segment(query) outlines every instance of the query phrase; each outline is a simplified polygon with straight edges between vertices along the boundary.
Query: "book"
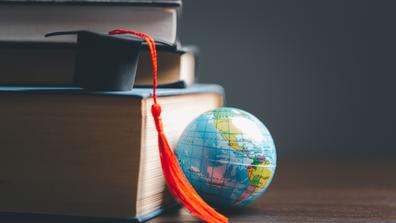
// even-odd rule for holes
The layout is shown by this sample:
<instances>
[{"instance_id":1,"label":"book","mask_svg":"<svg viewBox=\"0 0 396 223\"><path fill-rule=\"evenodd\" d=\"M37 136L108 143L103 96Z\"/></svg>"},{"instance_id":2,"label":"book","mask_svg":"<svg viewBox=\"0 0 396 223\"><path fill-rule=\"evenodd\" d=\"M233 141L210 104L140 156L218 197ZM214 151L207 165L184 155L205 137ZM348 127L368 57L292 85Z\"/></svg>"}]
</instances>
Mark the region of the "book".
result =
<instances>
[{"instance_id":1,"label":"book","mask_svg":"<svg viewBox=\"0 0 396 223\"><path fill-rule=\"evenodd\" d=\"M70 36L60 36L56 38L44 38L44 34L51 32L66 30L87 30L105 33L115 28L132 29L149 34L155 38L173 44L177 42L177 29L178 13L180 10L181 0L118 0L116 1L104 0L7 0L0 2L0 39L4 41L44 41L67 42L74 42L76 37Z\"/></svg>"},{"instance_id":2,"label":"book","mask_svg":"<svg viewBox=\"0 0 396 223\"><path fill-rule=\"evenodd\" d=\"M72 85L74 81L74 71L76 56L76 45L73 43L53 43L21 42L0 42L0 66L2 70L0 77L0 85ZM158 82L161 88L165 86L176 87L185 87L194 84L196 67L196 48L192 47L186 47L178 49L171 47L158 47ZM140 55L135 81L135 87L147 87L152 85L151 59L148 50L143 50Z\"/></svg>"},{"instance_id":3,"label":"book","mask_svg":"<svg viewBox=\"0 0 396 223\"><path fill-rule=\"evenodd\" d=\"M165 208L175 205L175 201L167 192L161 169L158 147L158 140L150 110L152 104L151 89L141 88L123 92L88 92L75 87L0 87L0 98L2 105L0 112L0 197L0 217L25 216L41 218L47 215L62 218L85 218L140 221L156 216ZM183 130L191 121L202 113L222 105L223 101L223 89L216 85L195 85L184 89L158 89L159 101L163 109L162 115L167 136L172 146L176 143Z\"/></svg>"}]
</instances>

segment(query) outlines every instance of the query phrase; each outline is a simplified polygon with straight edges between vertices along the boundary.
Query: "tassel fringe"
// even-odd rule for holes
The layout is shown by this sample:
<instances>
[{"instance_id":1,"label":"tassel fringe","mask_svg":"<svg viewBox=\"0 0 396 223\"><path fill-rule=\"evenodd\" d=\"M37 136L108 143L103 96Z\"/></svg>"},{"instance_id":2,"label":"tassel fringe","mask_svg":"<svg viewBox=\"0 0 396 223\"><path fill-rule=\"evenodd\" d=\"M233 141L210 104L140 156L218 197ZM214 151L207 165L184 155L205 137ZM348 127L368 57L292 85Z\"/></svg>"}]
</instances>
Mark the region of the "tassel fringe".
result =
<instances>
[{"instance_id":1,"label":"tassel fringe","mask_svg":"<svg viewBox=\"0 0 396 223\"><path fill-rule=\"evenodd\" d=\"M114 30L109 32L109 34L132 34L143 38L148 44L152 60L153 76L153 97L154 103L151 108L152 115L154 119L157 132L158 132L158 141L161 164L164 176L169 189L173 195L175 197L194 215L198 217L202 220L209 223L228 223L228 218L219 213L211 207L202 199L189 182L185 176L171 147L163 130L163 126L161 116L161 108L157 101L157 96L156 92L157 84L157 55L154 41L150 36L146 34L128 30Z\"/></svg>"}]
</instances>

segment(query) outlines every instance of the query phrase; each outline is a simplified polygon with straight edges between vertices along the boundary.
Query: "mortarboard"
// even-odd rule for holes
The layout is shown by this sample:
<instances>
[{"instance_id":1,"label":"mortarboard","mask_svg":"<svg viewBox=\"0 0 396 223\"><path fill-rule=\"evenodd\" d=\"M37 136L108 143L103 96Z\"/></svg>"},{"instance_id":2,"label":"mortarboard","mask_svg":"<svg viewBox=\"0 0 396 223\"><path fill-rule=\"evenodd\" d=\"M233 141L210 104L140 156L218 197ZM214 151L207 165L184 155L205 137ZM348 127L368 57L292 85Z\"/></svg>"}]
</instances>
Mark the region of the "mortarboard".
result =
<instances>
[{"instance_id":1,"label":"mortarboard","mask_svg":"<svg viewBox=\"0 0 396 223\"><path fill-rule=\"evenodd\" d=\"M143 39L132 35L112 35L82 30L80 31L66 31L49 33L45 35L47 37L61 35L77 35L77 46L74 76L74 83L83 88L89 90L120 91L127 91L132 89L134 82L139 58L139 54L142 48L147 48L147 45ZM156 40L157 46L170 48L174 47L162 41Z\"/></svg>"}]
</instances>

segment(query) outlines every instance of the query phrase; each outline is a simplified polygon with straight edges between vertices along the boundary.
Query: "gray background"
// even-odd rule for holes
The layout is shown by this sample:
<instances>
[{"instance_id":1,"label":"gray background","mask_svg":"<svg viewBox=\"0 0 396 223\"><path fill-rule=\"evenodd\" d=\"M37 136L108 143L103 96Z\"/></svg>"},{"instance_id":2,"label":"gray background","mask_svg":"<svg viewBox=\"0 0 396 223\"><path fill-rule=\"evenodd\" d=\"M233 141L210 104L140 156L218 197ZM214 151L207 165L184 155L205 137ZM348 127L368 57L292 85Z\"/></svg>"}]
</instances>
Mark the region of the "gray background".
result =
<instances>
[{"instance_id":1,"label":"gray background","mask_svg":"<svg viewBox=\"0 0 396 223\"><path fill-rule=\"evenodd\" d=\"M395 70L396 8L392 1L340 1L336 0L320 1L314 0L310 1L216 0L185 0L182 21L180 28L180 38L183 44L194 44L201 48L199 76L200 81L221 84L226 88L227 105L244 109L258 116L267 126L273 134L280 156L285 157L308 157L317 156L339 158L389 158L396 157L395 141L396 108L395 104L396 84Z\"/></svg>"}]
</instances>

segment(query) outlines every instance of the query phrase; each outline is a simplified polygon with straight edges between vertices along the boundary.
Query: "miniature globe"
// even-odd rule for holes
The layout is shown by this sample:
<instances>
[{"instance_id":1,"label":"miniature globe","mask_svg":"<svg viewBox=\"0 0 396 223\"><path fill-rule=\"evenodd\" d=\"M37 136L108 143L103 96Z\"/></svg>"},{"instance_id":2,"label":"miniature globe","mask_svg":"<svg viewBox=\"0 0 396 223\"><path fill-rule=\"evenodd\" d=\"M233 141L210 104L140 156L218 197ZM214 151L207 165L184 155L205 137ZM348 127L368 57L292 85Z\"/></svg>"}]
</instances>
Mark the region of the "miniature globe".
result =
<instances>
[{"instance_id":1,"label":"miniature globe","mask_svg":"<svg viewBox=\"0 0 396 223\"><path fill-rule=\"evenodd\" d=\"M250 203L264 193L273 178L276 166L276 149L272 138L267 128L255 117L251 114L239 109L231 108L218 108L201 115L189 124L184 131L175 149L175 153L182 169L189 181L204 200L214 207L219 208L239 207Z\"/></svg>"}]
</instances>

